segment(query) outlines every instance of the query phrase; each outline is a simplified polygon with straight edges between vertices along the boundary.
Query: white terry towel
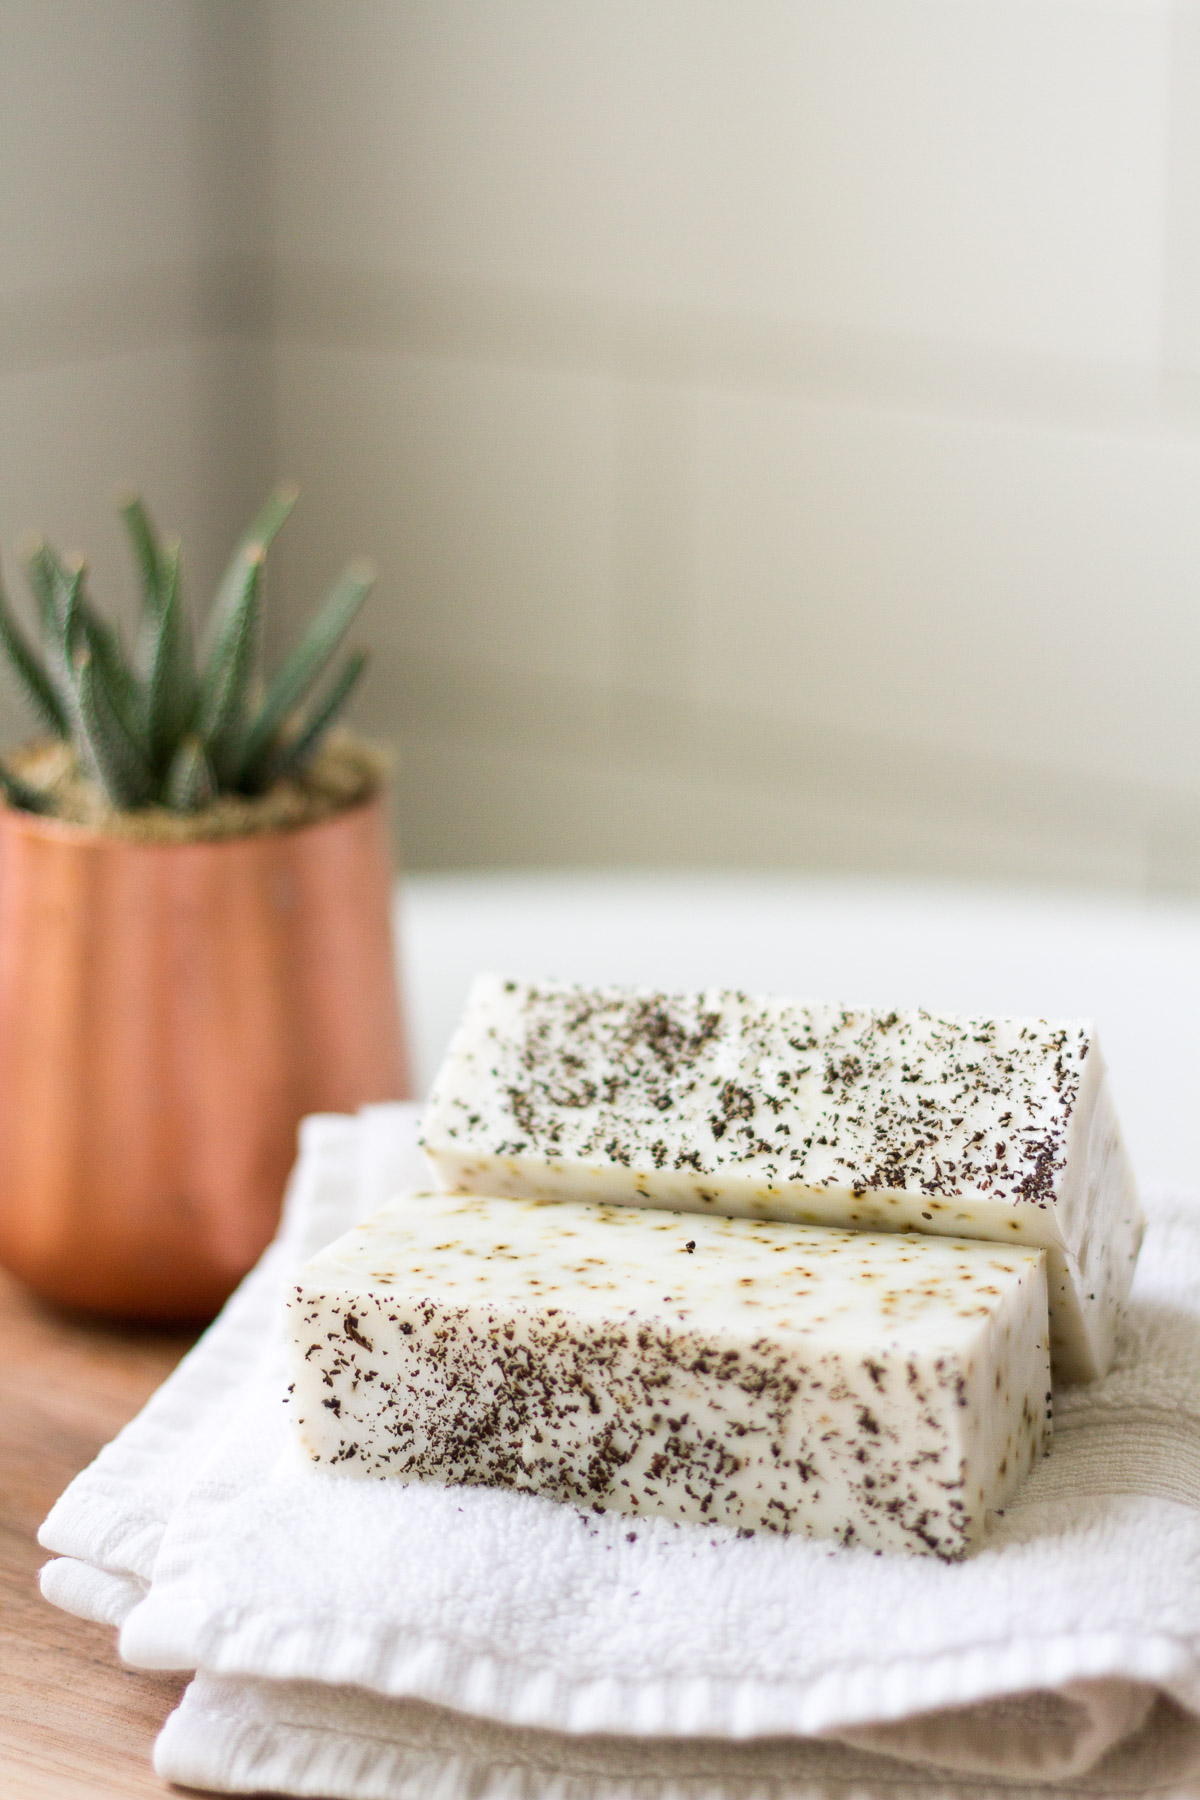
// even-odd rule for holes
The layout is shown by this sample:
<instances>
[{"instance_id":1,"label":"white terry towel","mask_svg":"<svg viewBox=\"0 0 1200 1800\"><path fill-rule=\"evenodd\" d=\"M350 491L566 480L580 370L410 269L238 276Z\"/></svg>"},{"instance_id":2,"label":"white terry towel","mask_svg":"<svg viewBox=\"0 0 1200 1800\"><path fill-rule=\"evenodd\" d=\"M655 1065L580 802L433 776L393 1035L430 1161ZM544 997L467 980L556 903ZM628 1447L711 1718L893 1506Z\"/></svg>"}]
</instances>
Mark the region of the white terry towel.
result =
<instances>
[{"instance_id":1,"label":"white terry towel","mask_svg":"<svg viewBox=\"0 0 1200 1800\"><path fill-rule=\"evenodd\" d=\"M971 1774L1035 1783L1071 1779L1105 1759L1076 1792L1129 1793L1200 1776L1200 1205L1152 1197L1149 1229L1116 1367L1104 1382L1056 1396L1056 1446L968 1563L945 1565L788 1539L583 1514L527 1495L337 1477L301 1465L287 1432L280 1295L292 1267L419 1174L413 1108L307 1121L281 1235L210 1332L143 1412L69 1488L44 1525L46 1595L68 1609L121 1625L121 1653L137 1666L202 1672L160 1738L159 1773L194 1786L357 1796L512 1793L540 1800L634 1793L642 1800L734 1794L913 1792L915 1771L862 1748Z\"/></svg>"}]
</instances>

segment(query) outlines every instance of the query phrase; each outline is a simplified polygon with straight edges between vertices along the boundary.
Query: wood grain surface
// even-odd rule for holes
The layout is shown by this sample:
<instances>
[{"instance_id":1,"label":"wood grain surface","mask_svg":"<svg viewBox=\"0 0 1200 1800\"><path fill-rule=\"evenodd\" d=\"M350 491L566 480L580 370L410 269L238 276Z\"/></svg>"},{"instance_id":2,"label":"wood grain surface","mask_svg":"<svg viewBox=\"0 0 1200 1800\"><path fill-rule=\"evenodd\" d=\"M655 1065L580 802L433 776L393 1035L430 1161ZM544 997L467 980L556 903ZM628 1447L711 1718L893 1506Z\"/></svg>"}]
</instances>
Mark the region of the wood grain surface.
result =
<instances>
[{"instance_id":1,"label":"wood grain surface","mask_svg":"<svg viewBox=\"0 0 1200 1800\"><path fill-rule=\"evenodd\" d=\"M149 1763L153 1739L187 1683L185 1677L140 1674L119 1665L112 1631L71 1617L41 1600L35 1575L47 1556L36 1543L36 1529L65 1485L141 1406L190 1345L187 1336L105 1326L56 1313L33 1300L0 1270L0 1795L6 1800L132 1800L175 1792L155 1776Z\"/></svg>"}]
</instances>

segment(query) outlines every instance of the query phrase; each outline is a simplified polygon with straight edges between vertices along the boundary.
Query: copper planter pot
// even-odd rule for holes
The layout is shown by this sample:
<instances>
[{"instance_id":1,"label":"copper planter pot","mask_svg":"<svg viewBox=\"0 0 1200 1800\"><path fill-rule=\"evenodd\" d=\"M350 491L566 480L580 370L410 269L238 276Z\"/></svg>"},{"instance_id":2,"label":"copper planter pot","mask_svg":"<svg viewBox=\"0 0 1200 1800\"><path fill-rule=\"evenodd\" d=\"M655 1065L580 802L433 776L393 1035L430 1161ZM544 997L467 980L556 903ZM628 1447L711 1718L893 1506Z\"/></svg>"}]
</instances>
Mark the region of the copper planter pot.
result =
<instances>
[{"instance_id":1,"label":"copper planter pot","mask_svg":"<svg viewBox=\"0 0 1200 1800\"><path fill-rule=\"evenodd\" d=\"M50 1300L129 1318L190 1321L211 1316L273 1236L301 1117L312 1111L344 1111L409 1093L391 941L389 868L382 804L379 798L309 827L212 842L142 845L0 806L0 1261Z\"/></svg>"}]
</instances>

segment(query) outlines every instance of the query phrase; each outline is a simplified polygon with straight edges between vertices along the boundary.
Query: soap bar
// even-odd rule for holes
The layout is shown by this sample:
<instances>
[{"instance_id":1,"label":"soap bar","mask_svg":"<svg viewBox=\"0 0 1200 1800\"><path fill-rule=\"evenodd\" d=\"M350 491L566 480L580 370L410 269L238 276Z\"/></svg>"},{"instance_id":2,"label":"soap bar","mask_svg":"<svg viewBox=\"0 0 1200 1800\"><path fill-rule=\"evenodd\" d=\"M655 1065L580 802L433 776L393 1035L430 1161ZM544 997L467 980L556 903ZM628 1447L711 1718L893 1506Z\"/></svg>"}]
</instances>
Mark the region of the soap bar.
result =
<instances>
[{"instance_id":1,"label":"soap bar","mask_svg":"<svg viewBox=\"0 0 1200 1800\"><path fill-rule=\"evenodd\" d=\"M904 1234L856 1233L745 1219L567 1202L524 1201L429 1192L403 1195L312 1259L299 1273L289 1301L293 1416L313 1463L351 1472L513 1488L599 1511L830 1537L843 1544L960 1559L980 1538L988 1509L1002 1505L1048 1444L1050 1392L1044 1252Z\"/></svg>"},{"instance_id":2,"label":"soap bar","mask_svg":"<svg viewBox=\"0 0 1200 1800\"><path fill-rule=\"evenodd\" d=\"M1106 1372L1141 1238L1142 1217L1095 1033L1087 1023L953 1017L756 997L720 990L684 994L479 978L429 1099L421 1134L440 1183L455 1191L618 1202L874 1230L906 1230L1040 1246L1048 1252L1052 1356L1060 1381L1090 1380Z\"/></svg>"}]
</instances>

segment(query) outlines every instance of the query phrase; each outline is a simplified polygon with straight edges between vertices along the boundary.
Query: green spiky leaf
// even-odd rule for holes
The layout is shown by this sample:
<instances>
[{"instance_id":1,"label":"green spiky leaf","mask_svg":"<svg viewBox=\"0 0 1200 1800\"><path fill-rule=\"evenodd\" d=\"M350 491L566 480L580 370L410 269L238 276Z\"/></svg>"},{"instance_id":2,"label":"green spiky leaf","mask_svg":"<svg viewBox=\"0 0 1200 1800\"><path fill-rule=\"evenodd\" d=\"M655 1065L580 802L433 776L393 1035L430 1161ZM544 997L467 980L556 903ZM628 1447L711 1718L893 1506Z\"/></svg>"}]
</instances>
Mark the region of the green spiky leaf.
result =
<instances>
[{"instance_id":1,"label":"green spiky leaf","mask_svg":"<svg viewBox=\"0 0 1200 1800\"><path fill-rule=\"evenodd\" d=\"M141 496L134 494L119 502L119 510L125 524L141 580L143 611L151 615L160 611L165 602L166 560L158 535Z\"/></svg>"},{"instance_id":2,"label":"green spiky leaf","mask_svg":"<svg viewBox=\"0 0 1200 1800\"><path fill-rule=\"evenodd\" d=\"M35 544L27 557L27 572L41 613L43 650L50 680L74 730L78 728L77 697L73 663L84 646L96 659L99 675L126 730L134 738L140 735L141 698L139 685L127 665L119 635L97 611L86 594L86 566L80 561L66 563L46 541Z\"/></svg>"},{"instance_id":3,"label":"green spiky leaf","mask_svg":"<svg viewBox=\"0 0 1200 1800\"><path fill-rule=\"evenodd\" d=\"M248 557L257 552L261 561L295 504L298 490L288 484L279 484L272 492L241 538L219 585L206 623L203 652L205 662L210 661L220 640L228 633L231 615L236 613L240 604Z\"/></svg>"},{"instance_id":4,"label":"green spiky leaf","mask_svg":"<svg viewBox=\"0 0 1200 1800\"><path fill-rule=\"evenodd\" d=\"M262 567L267 550L295 504L297 490L287 483L276 486L240 540L215 596L205 631L204 669L200 680L199 725L211 764L222 787L234 778L246 729L245 708L253 673L258 641Z\"/></svg>"},{"instance_id":5,"label":"green spiky leaf","mask_svg":"<svg viewBox=\"0 0 1200 1800\"><path fill-rule=\"evenodd\" d=\"M71 737L79 739L80 719L74 668L75 656L81 645L82 626L79 609L84 577L84 567L80 562L68 570L46 544L39 544L31 551L27 561L27 569L42 618L42 649L49 678L70 725Z\"/></svg>"},{"instance_id":6,"label":"green spiky leaf","mask_svg":"<svg viewBox=\"0 0 1200 1800\"><path fill-rule=\"evenodd\" d=\"M349 657L323 698L317 702L293 739L277 751L270 768L266 785L284 776L300 773L315 751L324 735L347 701L362 674L368 659L364 650Z\"/></svg>"},{"instance_id":7,"label":"green spiky leaf","mask_svg":"<svg viewBox=\"0 0 1200 1800\"><path fill-rule=\"evenodd\" d=\"M172 578L170 552L164 547L151 517L140 495L131 494L119 504L119 508L126 527L141 585L141 607L136 639L135 674L148 687L158 653L162 612L167 603L169 584ZM146 706L149 710L149 698L147 694Z\"/></svg>"},{"instance_id":8,"label":"green spiky leaf","mask_svg":"<svg viewBox=\"0 0 1200 1800\"><path fill-rule=\"evenodd\" d=\"M0 585L0 639L20 682L38 715L53 733L63 739L70 738L70 720L68 712L58 694L41 657L25 636L11 607L4 589Z\"/></svg>"},{"instance_id":9,"label":"green spiky leaf","mask_svg":"<svg viewBox=\"0 0 1200 1800\"><path fill-rule=\"evenodd\" d=\"M39 540L30 547L23 559L28 579L37 605L43 642L62 636L64 629L64 605L69 578L60 558L45 541Z\"/></svg>"},{"instance_id":10,"label":"green spiky leaf","mask_svg":"<svg viewBox=\"0 0 1200 1800\"><path fill-rule=\"evenodd\" d=\"M251 545L246 552L235 603L227 612L224 627L214 642L201 681L198 718L200 734L219 783L225 786L238 762L245 733L245 708L253 676L259 632L261 601L261 574L265 552L260 545Z\"/></svg>"},{"instance_id":11,"label":"green spiky leaf","mask_svg":"<svg viewBox=\"0 0 1200 1800\"><path fill-rule=\"evenodd\" d=\"M165 788L166 802L172 810L185 813L198 811L214 799L218 790L215 777L200 739L193 734L183 739L173 757L168 773Z\"/></svg>"},{"instance_id":12,"label":"green spiky leaf","mask_svg":"<svg viewBox=\"0 0 1200 1800\"><path fill-rule=\"evenodd\" d=\"M145 693L145 737L149 759L156 770L165 770L178 746L195 722L197 695L190 627L181 583L179 546L175 545L164 553L162 570L163 594L161 609L152 621L148 619L147 645L149 661Z\"/></svg>"},{"instance_id":13,"label":"green spiky leaf","mask_svg":"<svg viewBox=\"0 0 1200 1800\"><path fill-rule=\"evenodd\" d=\"M144 751L148 752L144 723L146 704L142 685L128 663L119 635L96 610L85 592L81 591L77 604L82 636L95 659L98 674L103 681L113 706L118 713L128 734L139 741Z\"/></svg>"},{"instance_id":14,"label":"green spiky leaf","mask_svg":"<svg viewBox=\"0 0 1200 1800\"><path fill-rule=\"evenodd\" d=\"M256 791L272 759L272 752L288 719L319 678L360 609L375 580L375 569L367 563L354 563L343 572L300 641L272 678L260 709L247 734L237 775L238 785L246 791Z\"/></svg>"},{"instance_id":15,"label":"green spiky leaf","mask_svg":"<svg viewBox=\"0 0 1200 1800\"><path fill-rule=\"evenodd\" d=\"M146 805L153 797L155 783L151 766L140 743L126 730L123 720L114 706L96 659L89 650L83 649L73 670L78 704L79 732L88 760L111 803L117 808L131 809Z\"/></svg>"}]
</instances>

